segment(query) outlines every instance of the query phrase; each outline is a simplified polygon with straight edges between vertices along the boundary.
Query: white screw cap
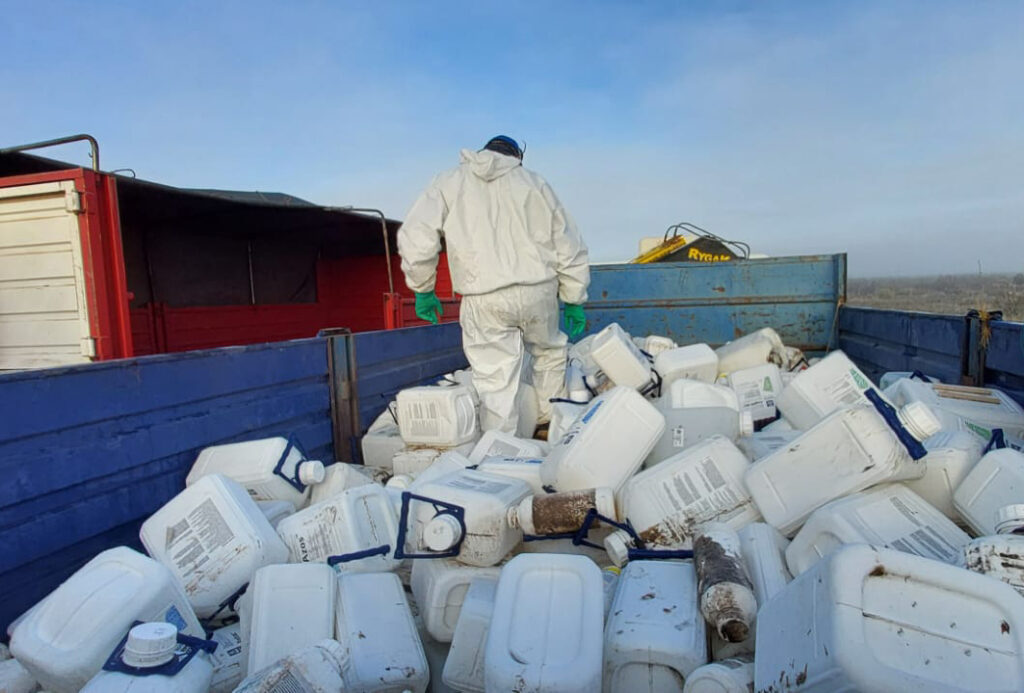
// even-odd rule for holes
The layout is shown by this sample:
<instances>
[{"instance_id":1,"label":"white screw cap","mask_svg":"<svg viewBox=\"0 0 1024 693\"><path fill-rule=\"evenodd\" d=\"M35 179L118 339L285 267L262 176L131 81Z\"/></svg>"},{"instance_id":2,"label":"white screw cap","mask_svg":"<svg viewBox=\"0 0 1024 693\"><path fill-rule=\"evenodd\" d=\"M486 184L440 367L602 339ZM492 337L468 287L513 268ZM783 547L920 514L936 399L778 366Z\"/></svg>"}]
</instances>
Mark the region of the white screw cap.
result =
<instances>
[{"instance_id":1,"label":"white screw cap","mask_svg":"<svg viewBox=\"0 0 1024 693\"><path fill-rule=\"evenodd\" d=\"M444 514L435 517L425 525L423 536L425 545L432 551L444 551L454 546L462 536L462 528L457 519L452 515Z\"/></svg>"},{"instance_id":2,"label":"white screw cap","mask_svg":"<svg viewBox=\"0 0 1024 693\"><path fill-rule=\"evenodd\" d=\"M1006 534L1015 533L1015 531L1024 527L1024 504L1014 504L999 508L996 513L996 524L995 526L997 534Z\"/></svg>"},{"instance_id":3,"label":"white screw cap","mask_svg":"<svg viewBox=\"0 0 1024 693\"><path fill-rule=\"evenodd\" d=\"M307 485L312 485L322 483L326 475L326 471L322 462L314 460L308 460L300 463L298 467L298 476L301 483Z\"/></svg>"},{"instance_id":4,"label":"white screw cap","mask_svg":"<svg viewBox=\"0 0 1024 693\"><path fill-rule=\"evenodd\" d=\"M398 474L393 476L385 482L385 487L388 488L404 490L409 488L414 480L412 476L404 474Z\"/></svg>"},{"instance_id":5,"label":"white screw cap","mask_svg":"<svg viewBox=\"0 0 1024 693\"><path fill-rule=\"evenodd\" d=\"M125 664L138 668L150 668L160 666L168 662L173 658L177 643L177 629L174 625L163 622L150 622L135 626L129 632L122 658Z\"/></svg>"},{"instance_id":6,"label":"white screw cap","mask_svg":"<svg viewBox=\"0 0 1024 693\"><path fill-rule=\"evenodd\" d=\"M605 487L594 488L595 507L598 513L603 516L618 521L615 503L614 492L611 488Z\"/></svg>"},{"instance_id":7,"label":"white screw cap","mask_svg":"<svg viewBox=\"0 0 1024 693\"><path fill-rule=\"evenodd\" d=\"M608 535L604 540L604 546L607 553L615 565L620 567L628 561L628 549L632 538L622 529Z\"/></svg>"},{"instance_id":8,"label":"white screw cap","mask_svg":"<svg viewBox=\"0 0 1024 693\"><path fill-rule=\"evenodd\" d=\"M928 406L921 402L910 402L901 408L898 413L898 418L912 435L919 441L923 441L941 431L941 423Z\"/></svg>"}]
</instances>

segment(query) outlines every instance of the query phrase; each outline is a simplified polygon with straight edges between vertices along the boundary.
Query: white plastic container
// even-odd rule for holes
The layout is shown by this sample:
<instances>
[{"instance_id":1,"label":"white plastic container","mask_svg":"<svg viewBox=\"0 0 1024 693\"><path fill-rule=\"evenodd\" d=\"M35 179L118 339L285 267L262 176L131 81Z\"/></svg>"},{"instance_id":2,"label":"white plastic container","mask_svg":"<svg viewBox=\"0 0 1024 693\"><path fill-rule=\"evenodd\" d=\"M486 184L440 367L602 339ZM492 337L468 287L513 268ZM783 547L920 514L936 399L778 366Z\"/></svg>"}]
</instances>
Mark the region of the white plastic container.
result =
<instances>
[{"instance_id":1,"label":"white plastic container","mask_svg":"<svg viewBox=\"0 0 1024 693\"><path fill-rule=\"evenodd\" d=\"M948 518L904 485L898 483L882 485L832 501L812 513L786 550L787 564L794 575L804 572L820 559L845 544L862 543L894 549L953 564L960 562L963 548L971 539Z\"/></svg>"},{"instance_id":2,"label":"white plastic container","mask_svg":"<svg viewBox=\"0 0 1024 693\"><path fill-rule=\"evenodd\" d=\"M401 582L396 574L343 574L339 579L340 606L336 628L337 638L348 647L350 662L345 676L346 690L364 691L368 693L410 691L417 693L424 693L430 680L426 658Z\"/></svg>"},{"instance_id":3,"label":"white plastic container","mask_svg":"<svg viewBox=\"0 0 1024 693\"><path fill-rule=\"evenodd\" d=\"M477 466L480 471L495 474L525 481L530 487L533 495L545 493L541 476L541 466L544 460L540 458L508 457L490 457L485 459Z\"/></svg>"},{"instance_id":4,"label":"white plastic container","mask_svg":"<svg viewBox=\"0 0 1024 693\"><path fill-rule=\"evenodd\" d=\"M614 385L640 390L648 386L652 379L652 367L650 362L636 346L626 332L616 323L612 323L598 333L591 346L590 357Z\"/></svg>"},{"instance_id":5,"label":"white plastic container","mask_svg":"<svg viewBox=\"0 0 1024 693\"><path fill-rule=\"evenodd\" d=\"M320 563L269 565L256 572L251 587L253 594L251 629L248 640L248 660L247 671L258 671L302 649L334 636L337 583L337 573L327 565Z\"/></svg>"},{"instance_id":6,"label":"white plastic container","mask_svg":"<svg viewBox=\"0 0 1024 693\"><path fill-rule=\"evenodd\" d=\"M682 693L748 693L754 691L754 668L753 657L736 657L721 660L707 664L694 671L687 678Z\"/></svg>"},{"instance_id":7,"label":"white plastic container","mask_svg":"<svg viewBox=\"0 0 1024 693\"><path fill-rule=\"evenodd\" d=\"M272 527L276 528L277 524L283 519L296 511L295 505L288 501L256 501L257 505Z\"/></svg>"},{"instance_id":8,"label":"white plastic container","mask_svg":"<svg viewBox=\"0 0 1024 693\"><path fill-rule=\"evenodd\" d=\"M566 391L568 399L582 403L587 403L592 398L592 394L586 386L586 377L582 367L577 361L571 361L567 364L566 371Z\"/></svg>"},{"instance_id":9,"label":"white plastic container","mask_svg":"<svg viewBox=\"0 0 1024 693\"><path fill-rule=\"evenodd\" d=\"M34 693L39 690L38 684L29 671L22 666L16 659L6 658L0 662L0 690L4 693Z\"/></svg>"},{"instance_id":10,"label":"white plastic container","mask_svg":"<svg viewBox=\"0 0 1024 693\"><path fill-rule=\"evenodd\" d=\"M587 408L587 404L576 404L565 402L553 402L549 425L547 441L550 447L560 442L568 430ZM591 400L588 396L586 401Z\"/></svg>"},{"instance_id":11,"label":"white plastic container","mask_svg":"<svg viewBox=\"0 0 1024 693\"><path fill-rule=\"evenodd\" d=\"M634 390L626 387L616 387L592 401L588 407L557 445L553 446L542 466L541 472L544 483L559 491L604 487L616 489L637 470L664 431L665 423L664 417L653 405Z\"/></svg>"},{"instance_id":12,"label":"white plastic container","mask_svg":"<svg viewBox=\"0 0 1024 693\"><path fill-rule=\"evenodd\" d=\"M300 449L287 438L276 437L208 447L201 451L186 479L186 486L192 486L198 479L210 474L221 474L242 485L256 501L286 500L299 509L307 503L312 486L323 481L325 472L323 463L315 460L306 460Z\"/></svg>"},{"instance_id":13,"label":"white plastic container","mask_svg":"<svg viewBox=\"0 0 1024 693\"><path fill-rule=\"evenodd\" d=\"M755 683L756 690L798 690L802 693L830 693L834 691L1024 691L1024 601L1008 586L966 570L902 552L857 544L843 547L794 580L759 611Z\"/></svg>"},{"instance_id":14,"label":"white plastic container","mask_svg":"<svg viewBox=\"0 0 1024 693\"><path fill-rule=\"evenodd\" d=\"M199 618L209 617L221 608L221 604L252 578L256 570L263 566L286 561L288 553L274 529L254 501L239 484L221 475L211 474L200 478L162 507L142 524L140 537L149 554L167 566L182 585Z\"/></svg>"},{"instance_id":15,"label":"white plastic container","mask_svg":"<svg viewBox=\"0 0 1024 693\"><path fill-rule=\"evenodd\" d=\"M840 408L869 403L863 393L868 390L877 390L864 373L840 350L831 353L813 366L802 372L783 389L776 402L779 411L796 429L808 430L822 419Z\"/></svg>"},{"instance_id":16,"label":"white plastic container","mask_svg":"<svg viewBox=\"0 0 1024 693\"><path fill-rule=\"evenodd\" d=\"M605 622L607 622L609 611L617 589L618 581L622 571L618 566L604 566L602 570L604 601L604 610Z\"/></svg>"},{"instance_id":17,"label":"white plastic container","mask_svg":"<svg viewBox=\"0 0 1024 693\"><path fill-rule=\"evenodd\" d=\"M237 622L218 629L212 633L211 639L218 644L217 649L209 656L213 669L210 685L210 693L231 693L244 677L245 673L246 657L243 645L240 624Z\"/></svg>"},{"instance_id":18,"label":"white plastic container","mask_svg":"<svg viewBox=\"0 0 1024 693\"><path fill-rule=\"evenodd\" d=\"M405 442L401 437L400 431L392 411L398 407L393 401L387 410L380 414L360 440L363 463L366 467L388 470L392 470L392 461L395 455L405 447Z\"/></svg>"},{"instance_id":19,"label":"white plastic container","mask_svg":"<svg viewBox=\"0 0 1024 693\"><path fill-rule=\"evenodd\" d=\"M913 458L892 428L873 406L869 405L839 409L787 446L752 464L745 477L746 485L765 520L789 537L814 510L832 500L879 483L921 477L925 470L924 464ZM900 410L898 416L907 432L920 442L938 431L938 422L925 406L914 403Z\"/></svg>"},{"instance_id":20,"label":"white plastic container","mask_svg":"<svg viewBox=\"0 0 1024 693\"><path fill-rule=\"evenodd\" d=\"M472 464L466 456L472 451L474 444L470 443L452 448L412 447L404 448L395 455L392 461L392 469L393 475L405 475L413 477L417 477L434 465L436 461L448 454L454 453L458 455L460 460L464 460L464 467Z\"/></svg>"},{"instance_id":21,"label":"white plastic container","mask_svg":"<svg viewBox=\"0 0 1024 693\"><path fill-rule=\"evenodd\" d=\"M601 571L590 559L580 556L537 554L521 554L503 566L497 589L494 609L485 650L485 687L487 691L538 690L566 693L590 693L601 688L602 656L603 596Z\"/></svg>"},{"instance_id":22,"label":"white plastic container","mask_svg":"<svg viewBox=\"0 0 1024 693\"><path fill-rule=\"evenodd\" d=\"M710 407L690 407L667 409L659 406L659 411L664 415L666 423L665 430L644 462L644 468L650 468L693 446L714 436L719 436L735 441L754 432L753 420L748 412L739 412L729 407L718 406Z\"/></svg>"},{"instance_id":23,"label":"white plastic container","mask_svg":"<svg viewBox=\"0 0 1024 693\"><path fill-rule=\"evenodd\" d=\"M344 674L349 666L349 652L347 648L335 640L325 640L315 645L304 649L258 672L250 673L235 690L235 693L335 693L348 690Z\"/></svg>"},{"instance_id":24,"label":"white plastic container","mask_svg":"<svg viewBox=\"0 0 1024 693\"><path fill-rule=\"evenodd\" d=\"M676 380L685 379L714 383L718 375L718 357L714 350L706 344L699 343L663 351L654 357L654 369L661 378L663 392Z\"/></svg>"},{"instance_id":25,"label":"white plastic container","mask_svg":"<svg viewBox=\"0 0 1024 693\"><path fill-rule=\"evenodd\" d=\"M701 526L694 541L693 562L697 575L700 611L713 633L723 640L732 643L741 643L754 636L753 626L758 607L751 580L747 572L738 535L731 527L719 522L711 522Z\"/></svg>"},{"instance_id":26,"label":"white plastic container","mask_svg":"<svg viewBox=\"0 0 1024 693\"><path fill-rule=\"evenodd\" d=\"M469 389L463 386L438 387L434 386L423 386L400 391L397 396L397 418L401 436L407 445L422 445L442 447L453 447L474 441L479 434L475 404Z\"/></svg>"},{"instance_id":27,"label":"white plastic container","mask_svg":"<svg viewBox=\"0 0 1024 693\"><path fill-rule=\"evenodd\" d=\"M658 547L687 549L691 547L696 526L706 522L720 521L737 530L761 518L742 479L750 466L747 458L725 437L713 437L631 478L615 495L619 521L629 521L645 543ZM626 531L620 530L609 535L604 544L609 556L616 565L623 565L632 542Z\"/></svg>"},{"instance_id":28,"label":"white plastic container","mask_svg":"<svg viewBox=\"0 0 1024 693\"><path fill-rule=\"evenodd\" d=\"M659 402L659 409L706 408L722 407L731 409L737 412L741 411L740 401L735 392L729 387L721 385L686 379L678 379L662 389L662 395Z\"/></svg>"},{"instance_id":29,"label":"white plastic container","mask_svg":"<svg viewBox=\"0 0 1024 693\"><path fill-rule=\"evenodd\" d=\"M981 537L970 542L963 548L963 562L967 569L1003 581L1024 596L1024 535L1004 533L993 536Z\"/></svg>"},{"instance_id":30,"label":"white plastic container","mask_svg":"<svg viewBox=\"0 0 1024 693\"><path fill-rule=\"evenodd\" d=\"M509 510L508 521L511 526L521 528L526 535L559 535L574 532L582 528L589 513L595 511L600 515L613 521L617 519L614 494L610 488L598 488L550 494L540 494L526 497L518 505Z\"/></svg>"},{"instance_id":31,"label":"white plastic container","mask_svg":"<svg viewBox=\"0 0 1024 693\"><path fill-rule=\"evenodd\" d=\"M749 412L754 422L769 421L775 419L777 415L777 409L776 402L783 389L782 378L779 368L774 364L765 364L760 366L734 371L728 377L729 385L736 393L743 411Z\"/></svg>"},{"instance_id":32,"label":"white plastic container","mask_svg":"<svg viewBox=\"0 0 1024 693\"><path fill-rule=\"evenodd\" d=\"M83 693L207 693L212 677L212 666L205 651L189 647L182 648L177 641L177 627L164 622L141 623L129 631L124 648L114 655L127 667L124 671L102 670L82 688ZM182 668L172 675L150 674L146 670L168 666L176 657L184 661Z\"/></svg>"},{"instance_id":33,"label":"white plastic container","mask_svg":"<svg viewBox=\"0 0 1024 693\"><path fill-rule=\"evenodd\" d=\"M472 580L478 577L487 577L497 579L501 569L494 567L472 567L447 558L436 560L413 560L411 587L413 596L418 607L426 629L432 638L441 643L451 642L468 589Z\"/></svg>"},{"instance_id":34,"label":"white plastic container","mask_svg":"<svg viewBox=\"0 0 1024 693\"><path fill-rule=\"evenodd\" d=\"M738 438L736 442L737 447L743 451L751 462L756 461L771 454L777 450L787 446L801 435L801 431L785 430L771 431L763 430L750 435Z\"/></svg>"},{"instance_id":35,"label":"white plastic container","mask_svg":"<svg viewBox=\"0 0 1024 693\"><path fill-rule=\"evenodd\" d=\"M962 523L961 519L953 504L953 493L981 458L984 445L976 435L965 431L945 430L924 440L924 446L928 453L923 459L926 470L921 478L906 481L907 487L955 522Z\"/></svg>"},{"instance_id":36,"label":"white plastic container","mask_svg":"<svg viewBox=\"0 0 1024 693\"><path fill-rule=\"evenodd\" d=\"M577 342L569 345L568 354L568 360L578 362L586 375L593 375L599 370L599 366L594 361L592 357L592 347L598 333L594 333L584 337Z\"/></svg>"},{"instance_id":37,"label":"white plastic container","mask_svg":"<svg viewBox=\"0 0 1024 693\"><path fill-rule=\"evenodd\" d=\"M995 388L958 386L938 383L928 383L915 379L906 378L898 381L885 390L886 396L900 407L910 402L921 402L929 406L941 420L945 430L970 430L986 442L991 436L992 429L1001 428L1007 434L1019 437L1024 436L1024 409L1006 393Z\"/></svg>"},{"instance_id":38,"label":"white plastic container","mask_svg":"<svg viewBox=\"0 0 1024 693\"><path fill-rule=\"evenodd\" d=\"M604 630L604 684L602 690L606 693L620 693L681 691L685 680L693 671L707 662L708 656L705 623L698 609L697 581L692 562L660 561L631 561L622 571Z\"/></svg>"},{"instance_id":39,"label":"white plastic container","mask_svg":"<svg viewBox=\"0 0 1024 693\"><path fill-rule=\"evenodd\" d=\"M1021 502L1024 497L1024 453L1008 448L991 451L981 458L956 489L953 498L954 506L968 526L981 537L996 534L997 512L1003 507Z\"/></svg>"},{"instance_id":40,"label":"white plastic container","mask_svg":"<svg viewBox=\"0 0 1024 693\"><path fill-rule=\"evenodd\" d=\"M309 507L281 521L276 530L287 548L290 562L330 562L333 557L343 557L384 546L389 546L387 553L336 563L337 570L360 572L388 571L395 569L400 561L394 558L395 546L398 528L397 515L390 496L384 488L375 484L351 488L336 497Z\"/></svg>"},{"instance_id":41,"label":"white plastic container","mask_svg":"<svg viewBox=\"0 0 1024 693\"><path fill-rule=\"evenodd\" d=\"M643 338L637 337L633 338L634 344L644 352L653 358L655 358L664 351L677 348L677 343L670 338L658 335L649 335Z\"/></svg>"},{"instance_id":42,"label":"white plastic container","mask_svg":"<svg viewBox=\"0 0 1024 693\"><path fill-rule=\"evenodd\" d=\"M309 503L313 504L327 500L338 495L347 489L368 484L374 483L374 479L362 465L339 462L326 466L324 481L312 487Z\"/></svg>"},{"instance_id":43,"label":"white plastic container","mask_svg":"<svg viewBox=\"0 0 1024 693\"><path fill-rule=\"evenodd\" d=\"M498 580L497 577L475 577L470 583L461 608L451 643L451 647L443 669L443 682L455 690L471 693L485 693L485 666L484 655L490 623L493 611Z\"/></svg>"},{"instance_id":44,"label":"white plastic container","mask_svg":"<svg viewBox=\"0 0 1024 693\"><path fill-rule=\"evenodd\" d=\"M757 366L767 363L774 357L777 363L786 357L784 344L778 334L771 327L765 327L726 344L716 350L719 360L719 372L727 374L740 370Z\"/></svg>"},{"instance_id":45,"label":"white plastic container","mask_svg":"<svg viewBox=\"0 0 1024 693\"><path fill-rule=\"evenodd\" d=\"M758 605L762 605L783 589L793 579L786 563L785 552L790 542L773 527L763 522L752 523L738 531L742 555L750 578Z\"/></svg>"},{"instance_id":46,"label":"white plastic container","mask_svg":"<svg viewBox=\"0 0 1024 693\"><path fill-rule=\"evenodd\" d=\"M542 441L522 439L511 434L496 430L491 430L484 433L468 456L469 461L473 464L478 464L488 457L543 457L547 450Z\"/></svg>"},{"instance_id":47,"label":"white plastic container","mask_svg":"<svg viewBox=\"0 0 1024 693\"><path fill-rule=\"evenodd\" d=\"M201 637L204 633L183 591L167 568L152 559L125 547L118 547L101 553L76 572L22 619L12 634L10 648L13 655L44 688L55 693L72 693L79 690L97 672L134 622L164 620L173 624L186 634Z\"/></svg>"}]
</instances>

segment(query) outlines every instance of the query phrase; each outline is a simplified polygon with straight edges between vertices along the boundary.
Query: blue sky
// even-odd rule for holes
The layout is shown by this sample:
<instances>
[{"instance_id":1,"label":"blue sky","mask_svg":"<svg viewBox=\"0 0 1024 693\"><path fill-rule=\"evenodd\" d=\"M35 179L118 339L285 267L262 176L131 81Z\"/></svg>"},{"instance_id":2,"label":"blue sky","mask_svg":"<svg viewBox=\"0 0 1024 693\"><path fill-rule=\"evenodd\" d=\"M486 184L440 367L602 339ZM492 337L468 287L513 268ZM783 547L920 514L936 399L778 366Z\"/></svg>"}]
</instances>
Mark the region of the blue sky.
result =
<instances>
[{"instance_id":1,"label":"blue sky","mask_svg":"<svg viewBox=\"0 0 1024 693\"><path fill-rule=\"evenodd\" d=\"M1024 2L523 2L23 2L0 1L0 146L85 131L99 138L105 168L133 167L142 178L183 186L285 191L323 204L378 206L399 219L435 172L455 164L460 147L478 148L492 134L507 133L527 143L526 164L548 178L585 235L595 261L623 260L633 256L640 236L661 234L670 223L688 220L768 254L849 251L851 276L969 272L1024 270ZM58 158L85 162L84 145L50 152Z\"/></svg>"}]
</instances>

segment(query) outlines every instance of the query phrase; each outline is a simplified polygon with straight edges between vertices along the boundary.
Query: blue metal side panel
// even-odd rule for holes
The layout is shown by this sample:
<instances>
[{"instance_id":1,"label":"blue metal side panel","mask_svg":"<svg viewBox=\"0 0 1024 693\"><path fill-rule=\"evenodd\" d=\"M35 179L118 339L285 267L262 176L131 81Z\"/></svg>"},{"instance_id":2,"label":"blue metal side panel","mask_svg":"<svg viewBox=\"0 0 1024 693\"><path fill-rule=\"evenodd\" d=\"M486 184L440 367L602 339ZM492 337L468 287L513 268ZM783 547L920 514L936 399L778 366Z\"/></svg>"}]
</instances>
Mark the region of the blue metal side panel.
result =
<instances>
[{"instance_id":1,"label":"blue metal side panel","mask_svg":"<svg viewBox=\"0 0 1024 693\"><path fill-rule=\"evenodd\" d=\"M683 344L703 342L716 346L765 326L775 327L787 344L809 351L822 351L834 343L837 305L846 292L846 255L786 257L714 264L670 263L609 265L593 267L587 308L588 330L596 330L616 321L634 335L658 334L668 336Z\"/></svg>"},{"instance_id":2,"label":"blue metal side panel","mask_svg":"<svg viewBox=\"0 0 1024 693\"><path fill-rule=\"evenodd\" d=\"M0 486L0 534L4 539L0 562L0 581L5 597L0 606L0 628L41 598L97 552L123 542L136 546L139 523L183 488L185 476L200 448L216 443L294 433L309 455L333 461L326 342L321 338L300 341L157 356L0 376L0 473L6 482Z\"/></svg>"},{"instance_id":3,"label":"blue metal side panel","mask_svg":"<svg viewBox=\"0 0 1024 693\"><path fill-rule=\"evenodd\" d=\"M1024 324L1012 322L993 322L991 326L991 336L988 347L985 374L985 382L1005 390L1024 405Z\"/></svg>"}]
</instances>

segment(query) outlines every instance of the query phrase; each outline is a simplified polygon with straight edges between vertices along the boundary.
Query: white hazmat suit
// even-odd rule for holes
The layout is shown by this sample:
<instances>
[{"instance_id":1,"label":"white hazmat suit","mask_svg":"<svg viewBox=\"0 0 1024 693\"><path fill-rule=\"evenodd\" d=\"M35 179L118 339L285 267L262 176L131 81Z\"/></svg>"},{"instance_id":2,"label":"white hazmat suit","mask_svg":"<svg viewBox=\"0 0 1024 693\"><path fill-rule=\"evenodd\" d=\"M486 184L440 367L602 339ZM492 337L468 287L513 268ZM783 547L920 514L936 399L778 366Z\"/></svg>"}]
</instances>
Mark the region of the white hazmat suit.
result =
<instances>
[{"instance_id":1,"label":"white hazmat suit","mask_svg":"<svg viewBox=\"0 0 1024 693\"><path fill-rule=\"evenodd\" d=\"M473 382L480 396L481 428L515 432L518 423L516 401L525 349L533 356L533 382L539 401L540 423L550 420L550 398L563 396L568 337L559 329L559 299L568 304L584 304L590 279L588 252L576 227L544 178L524 168L518 158L491 151L461 150L460 166L438 175L415 202L398 233L398 246L408 287L419 294L434 290L441 239L445 240L454 290L463 296L460 315L464 350L473 372Z\"/></svg>"}]
</instances>

